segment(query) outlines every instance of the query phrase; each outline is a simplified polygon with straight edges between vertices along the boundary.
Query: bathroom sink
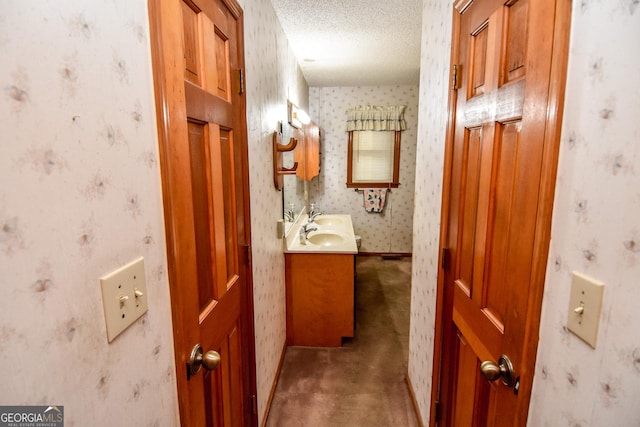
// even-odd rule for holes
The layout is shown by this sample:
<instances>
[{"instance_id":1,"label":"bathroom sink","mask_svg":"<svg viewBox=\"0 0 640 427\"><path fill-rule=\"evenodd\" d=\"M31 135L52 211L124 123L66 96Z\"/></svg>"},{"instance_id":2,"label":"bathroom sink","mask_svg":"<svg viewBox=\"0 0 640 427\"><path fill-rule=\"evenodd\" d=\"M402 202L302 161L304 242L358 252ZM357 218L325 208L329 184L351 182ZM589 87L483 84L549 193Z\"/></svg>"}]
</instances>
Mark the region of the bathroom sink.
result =
<instances>
[{"instance_id":1,"label":"bathroom sink","mask_svg":"<svg viewBox=\"0 0 640 427\"><path fill-rule=\"evenodd\" d=\"M358 251L350 215L330 214L325 215L323 214L315 218L315 222L308 222L308 215L300 215L298 220L292 225L291 229L284 239L285 247L285 253L328 254L357 254ZM305 239L302 243L300 238L301 234L300 230L306 226L309 230L306 241Z\"/></svg>"},{"instance_id":2,"label":"bathroom sink","mask_svg":"<svg viewBox=\"0 0 640 427\"><path fill-rule=\"evenodd\" d=\"M321 217L317 217L314 221L317 225L322 226L332 226L341 225L345 224L345 219L340 217L332 216L319 216Z\"/></svg>"},{"instance_id":3,"label":"bathroom sink","mask_svg":"<svg viewBox=\"0 0 640 427\"><path fill-rule=\"evenodd\" d=\"M344 238L340 235L332 233L325 233L321 232L309 236L308 241L312 244L320 246L330 246L339 245L344 242Z\"/></svg>"}]
</instances>

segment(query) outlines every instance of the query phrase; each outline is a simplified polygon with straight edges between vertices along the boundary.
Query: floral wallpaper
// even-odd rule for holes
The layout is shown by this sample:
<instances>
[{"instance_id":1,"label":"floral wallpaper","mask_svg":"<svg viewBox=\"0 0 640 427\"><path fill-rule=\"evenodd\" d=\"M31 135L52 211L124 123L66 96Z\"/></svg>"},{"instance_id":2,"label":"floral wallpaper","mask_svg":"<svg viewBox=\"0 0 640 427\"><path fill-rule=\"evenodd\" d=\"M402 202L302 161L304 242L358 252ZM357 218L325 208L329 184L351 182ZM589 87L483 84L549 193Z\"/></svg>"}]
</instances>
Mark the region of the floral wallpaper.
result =
<instances>
[{"instance_id":1,"label":"floral wallpaper","mask_svg":"<svg viewBox=\"0 0 640 427\"><path fill-rule=\"evenodd\" d=\"M355 232L362 237L361 252L397 252L410 253L412 249L412 226L414 202L414 184L416 165L416 149L418 118L418 86L378 86L374 87L310 87L310 114L321 128L321 174L309 183L309 202L315 202L321 212L330 213L351 214ZM364 208L363 193L346 188L347 154L346 110L358 105L406 105L405 116L408 129L402 132L400 163L400 187L392 189L387 196L383 213L367 213Z\"/></svg>"},{"instance_id":2,"label":"floral wallpaper","mask_svg":"<svg viewBox=\"0 0 640 427\"><path fill-rule=\"evenodd\" d=\"M640 176L640 154L637 141L640 136L640 97L635 78L640 72L640 53L631 42L640 39L640 9L636 0L612 2L586 0L573 3L568 77L549 259L541 319L540 338L528 426L566 426L640 425L637 397L640 392L640 346L637 333L640 323L637 305L640 295L637 279L640 275ZM418 169L416 176L416 203L414 220L413 283L409 374L424 422L428 424L432 358L440 199L448 68L451 6L444 2L425 0L423 17L423 42L417 163L430 166ZM572 271L578 271L606 283L597 345L594 350L566 329Z\"/></svg>"},{"instance_id":3,"label":"floral wallpaper","mask_svg":"<svg viewBox=\"0 0 640 427\"><path fill-rule=\"evenodd\" d=\"M270 395L284 347L286 335L284 260L282 240L277 235L277 223L283 216L282 192L275 190L273 179L272 136L279 121L287 123L287 98L304 109L308 104L308 88L269 0L244 0L241 4L244 10L247 107L247 124L249 148L253 278L256 343L256 359L259 425L262 424Z\"/></svg>"},{"instance_id":4,"label":"floral wallpaper","mask_svg":"<svg viewBox=\"0 0 640 427\"><path fill-rule=\"evenodd\" d=\"M102 2L43 0L34 5L17 1L4 1L0 7L0 49L3 54L0 76L0 231L0 285L3 295L0 301L0 404L5 405L64 405L66 426L109 426L114 425L169 426L178 424L178 413L160 181L146 0L117 0ZM107 340L99 278L140 256L144 255L149 311L109 344Z\"/></svg>"},{"instance_id":5,"label":"floral wallpaper","mask_svg":"<svg viewBox=\"0 0 640 427\"><path fill-rule=\"evenodd\" d=\"M5 296L0 302L0 401L4 404L64 404L67 425L178 425L178 415L153 94L146 1L118 0L100 3L42 0L35 9L16 1L0 6L0 47L4 53L0 76L0 251L0 284ZM350 210L366 251L413 252L411 327L409 372L424 424L429 418L442 168L446 114L451 4L434 0L424 0L420 87L313 88L309 91L268 0L244 0L247 85L247 118L250 152L255 314L259 412L261 424L285 340L284 261L275 223L282 217L282 195L272 187L271 135L278 121L286 121L287 98L307 109L324 130L322 176L308 185L311 196L325 212ZM635 332L640 330L637 278L640 274L640 211L639 94L633 78L640 73L640 53L628 41L640 40L640 11L636 0L604 1L588 0L573 3L569 70L549 262L542 314L539 351L529 418L529 426L640 425L636 401L640 390L640 347ZM344 132L337 119L348 103L405 102L412 137L403 134L403 160L401 180L415 183L415 192L392 191L388 211L374 220L360 208L361 194L344 188ZM144 256L150 310L109 345L106 338L99 278L140 255ZM571 274L575 269L606 284L597 349L593 349L565 329ZM381 237L367 235L369 228L384 230Z\"/></svg>"},{"instance_id":6,"label":"floral wallpaper","mask_svg":"<svg viewBox=\"0 0 640 427\"><path fill-rule=\"evenodd\" d=\"M640 265L640 150L637 145L640 134L640 93L636 79L640 72L640 52L634 42L640 40L640 6L635 0L613 2L595 1L573 2L571 44L561 145L552 230L552 239L548 263L536 370L529 417L530 426L569 426L640 425L638 398L640 394L640 316L638 312ZM604 282L605 290L596 349L592 348L566 329L572 270Z\"/></svg>"},{"instance_id":7,"label":"floral wallpaper","mask_svg":"<svg viewBox=\"0 0 640 427\"><path fill-rule=\"evenodd\" d=\"M435 306L438 265L440 215L448 93L452 2L436 0L425 0L423 4L422 42L418 137L416 163L415 194L415 210L413 218L413 250L411 312L408 374L424 425L428 425L430 410L431 377L432 373L435 319Z\"/></svg>"},{"instance_id":8,"label":"floral wallpaper","mask_svg":"<svg viewBox=\"0 0 640 427\"><path fill-rule=\"evenodd\" d=\"M0 159L2 182L16 184L0 187L0 261L2 286L9 296L0 306L4 317L0 330L0 377L10 379L0 391L2 404L65 404L67 425L112 425L116 408L128 417L126 423L138 425L177 425L178 416L174 374L170 305L167 282L162 207L149 46L146 1L117 1L102 5L71 2L42 2L37 12L11 3L0 8L0 45L6 53L0 75L2 94L0 122L4 131ZM308 108L308 87L268 0L245 0L245 50L247 78L247 117L250 155L255 314L259 411L261 423L285 340L284 266L281 240L276 237L276 221L282 217L282 194L273 188L271 136L279 121L287 122L286 99ZM108 346L98 278L141 255L145 256L150 311Z\"/></svg>"}]
</instances>

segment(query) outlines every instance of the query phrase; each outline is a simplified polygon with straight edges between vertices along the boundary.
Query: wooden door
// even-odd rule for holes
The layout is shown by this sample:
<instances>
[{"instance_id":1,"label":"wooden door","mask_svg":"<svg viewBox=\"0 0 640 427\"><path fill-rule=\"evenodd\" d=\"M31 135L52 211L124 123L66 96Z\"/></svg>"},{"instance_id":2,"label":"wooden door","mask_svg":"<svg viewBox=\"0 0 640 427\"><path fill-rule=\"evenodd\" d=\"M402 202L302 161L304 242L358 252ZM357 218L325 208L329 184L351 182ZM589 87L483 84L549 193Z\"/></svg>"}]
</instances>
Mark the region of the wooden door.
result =
<instances>
[{"instance_id":1,"label":"wooden door","mask_svg":"<svg viewBox=\"0 0 640 427\"><path fill-rule=\"evenodd\" d=\"M153 0L149 1L154 55L154 71L159 130L172 311L173 317L176 369L181 421L184 426L233 426L256 425L254 410L255 388L255 368L251 282L247 152L245 104L240 72L244 66L242 12L235 0ZM195 350L199 344L202 349L201 356Z\"/></svg>"},{"instance_id":2,"label":"wooden door","mask_svg":"<svg viewBox=\"0 0 640 427\"><path fill-rule=\"evenodd\" d=\"M568 42L569 2L564 0L466 0L455 2L452 53L454 80L450 100L450 116L441 237L443 252L440 294L443 338L441 351L437 348L434 381L440 376L440 387L434 387L433 401L441 407L432 411L432 426L439 415L441 425L464 426L525 426L534 372L542 294L548 247ZM513 365L513 377L505 373L508 364L502 355L506 355Z\"/></svg>"}]
</instances>

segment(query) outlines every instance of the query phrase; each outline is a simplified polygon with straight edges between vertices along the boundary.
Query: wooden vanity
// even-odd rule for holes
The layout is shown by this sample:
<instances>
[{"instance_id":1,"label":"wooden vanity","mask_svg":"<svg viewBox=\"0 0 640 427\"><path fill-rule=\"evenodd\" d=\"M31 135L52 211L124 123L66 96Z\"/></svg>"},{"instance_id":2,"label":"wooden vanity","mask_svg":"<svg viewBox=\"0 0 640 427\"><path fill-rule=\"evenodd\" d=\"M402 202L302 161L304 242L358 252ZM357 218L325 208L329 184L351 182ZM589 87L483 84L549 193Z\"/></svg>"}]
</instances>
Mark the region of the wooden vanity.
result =
<instances>
[{"instance_id":1,"label":"wooden vanity","mask_svg":"<svg viewBox=\"0 0 640 427\"><path fill-rule=\"evenodd\" d=\"M286 253L285 257L287 328L287 345L338 347L342 345L342 337L353 337L354 329L354 254Z\"/></svg>"},{"instance_id":2,"label":"wooden vanity","mask_svg":"<svg viewBox=\"0 0 640 427\"><path fill-rule=\"evenodd\" d=\"M354 337L354 262L357 249L350 215L322 215L313 225L317 230L309 234L309 240L301 244L298 232L302 223L307 222L308 218L304 218L293 227L286 239L285 258L287 340L288 345L304 346L341 347L343 337ZM314 233L318 238L323 235L340 236L337 240L314 240Z\"/></svg>"}]
</instances>

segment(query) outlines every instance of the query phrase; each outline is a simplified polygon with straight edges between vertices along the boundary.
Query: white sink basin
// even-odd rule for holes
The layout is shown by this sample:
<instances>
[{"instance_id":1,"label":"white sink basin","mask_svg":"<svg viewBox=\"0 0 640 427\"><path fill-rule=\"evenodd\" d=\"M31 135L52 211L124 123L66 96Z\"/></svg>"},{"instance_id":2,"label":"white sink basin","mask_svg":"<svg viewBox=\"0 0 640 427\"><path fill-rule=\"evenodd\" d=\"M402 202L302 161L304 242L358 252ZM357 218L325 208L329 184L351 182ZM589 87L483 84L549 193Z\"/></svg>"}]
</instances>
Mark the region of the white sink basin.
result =
<instances>
[{"instance_id":1,"label":"white sink basin","mask_svg":"<svg viewBox=\"0 0 640 427\"><path fill-rule=\"evenodd\" d=\"M325 216L323 216L325 215L317 217L314 221L314 223L320 226L333 226L342 225L346 224L346 219L342 217L329 215Z\"/></svg>"},{"instance_id":2,"label":"white sink basin","mask_svg":"<svg viewBox=\"0 0 640 427\"><path fill-rule=\"evenodd\" d=\"M346 254L357 254L357 247L351 219L350 215L330 214L318 216L314 222L308 224L308 228L316 228L309 233L306 240L302 242L300 240L300 230L304 225L308 223L308 215L301 215L292 226L284 241L285 248L284 249L286 253L323 253Z\"/></svg>"},{"instance_id":3,"label":"white sink basin","mask_svg":"<svg viewBox=\"0 0 640 427\"><path fill-rule=\"evenodd\" d=\"M343 244L345 239L340 235L332 233L327 233L319 232L308 236L307 240L312 244L322 246L333 246Z\"/></svg>"}]
</instances>

